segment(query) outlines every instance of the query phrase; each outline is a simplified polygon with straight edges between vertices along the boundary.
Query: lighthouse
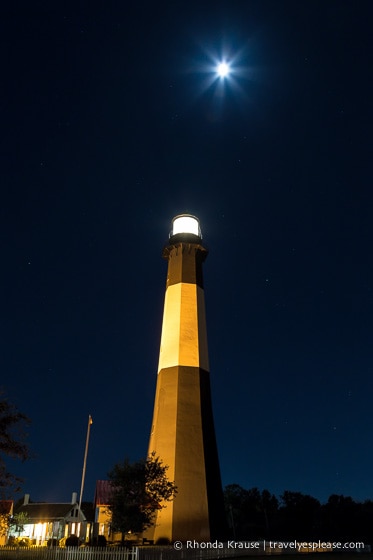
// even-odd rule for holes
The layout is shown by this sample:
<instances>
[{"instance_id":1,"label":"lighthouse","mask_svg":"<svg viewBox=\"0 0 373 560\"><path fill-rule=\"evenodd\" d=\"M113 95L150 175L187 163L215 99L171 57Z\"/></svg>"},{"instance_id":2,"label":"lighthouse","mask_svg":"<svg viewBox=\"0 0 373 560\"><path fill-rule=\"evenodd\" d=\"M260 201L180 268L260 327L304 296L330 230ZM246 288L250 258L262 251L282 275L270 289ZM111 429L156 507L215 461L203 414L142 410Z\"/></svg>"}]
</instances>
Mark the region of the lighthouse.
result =
<instances>
[{"instance_id":1,"label":"lighthouse","mask_svg":"<svg viewBox=\"0 0 373 560\"><path fill-rule=\"evenodd\" d=\"M219 464L212 409L202 267L208 253L203 245L199 220L195 216L183 214L174 217L168 244L164 247L163 256L168 262L168 267L158 370L153 418L148 453L154 453L168 466L167 477L177 485L177 494L173 501L165 503L165 507L158 510L155 523L149 536L155 543L194 540L202 542L224 537L226 524Z\"/></svg>"}]
</instances>

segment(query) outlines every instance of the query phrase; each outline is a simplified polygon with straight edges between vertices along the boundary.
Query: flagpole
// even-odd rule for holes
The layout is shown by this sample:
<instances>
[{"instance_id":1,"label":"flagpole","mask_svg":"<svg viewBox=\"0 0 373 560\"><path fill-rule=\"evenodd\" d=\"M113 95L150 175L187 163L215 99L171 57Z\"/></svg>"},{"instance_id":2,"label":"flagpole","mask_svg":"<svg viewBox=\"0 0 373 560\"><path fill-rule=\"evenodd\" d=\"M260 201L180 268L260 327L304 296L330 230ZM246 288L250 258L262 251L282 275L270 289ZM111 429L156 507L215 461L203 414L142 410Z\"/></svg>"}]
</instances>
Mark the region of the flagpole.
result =
<instances>
[{"instance_id":1,"label":"flagpole","mask_svg":"<svg viewBox=\"0 0 373 560\"><path fill-rule=\"evenodd\" d=\"M82 476L80 493L79 502L79 510L81 509L81 505L82 501L84 486L87 459L89 442L90 432L90 428L93 422L90 414L88 418L88 423L86 441L84 457Z\"/></svg>"}]
</instances>

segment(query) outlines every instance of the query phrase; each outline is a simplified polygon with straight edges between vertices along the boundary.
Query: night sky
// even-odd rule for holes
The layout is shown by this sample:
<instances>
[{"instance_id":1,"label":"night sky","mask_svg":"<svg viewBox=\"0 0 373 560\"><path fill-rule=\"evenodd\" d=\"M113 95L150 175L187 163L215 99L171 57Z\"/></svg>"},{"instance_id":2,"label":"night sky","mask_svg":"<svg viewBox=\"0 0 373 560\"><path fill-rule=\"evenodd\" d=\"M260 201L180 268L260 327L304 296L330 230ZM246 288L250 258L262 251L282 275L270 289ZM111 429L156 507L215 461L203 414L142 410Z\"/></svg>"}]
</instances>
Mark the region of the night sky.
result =
<instances>
[{"instance_id":1,"label":"night sky","mask_svg":"<svg viewBox=\"0 0 373 560\"><path fill-rule=\"evenodd\" d=\"M22 489L35 501L68 501L80 487L88 414L93 415L84 498L93 501L95 482L126 457L134 461L146 455L153 410L167 264L160 256L175 215L186 212L198 215L209 256L204 265L205 291L213 405L223 485L234 483L280 494L285 490L301 491L324 501L333 493L349 495L356 500L373 499L372 378L373 371L372 164L372 110L373 88L372 3L368 0L251 0L179 1L75 3L72 11L57 2L14 4L13 10L2 7L1 24L1 231L1 384L11 402L30 417L29 439L34 458L23 464L9 464L25 481ZM230 78L217 80L213 67L221 58L231 62Z\"/></svg>"}]
</instances>

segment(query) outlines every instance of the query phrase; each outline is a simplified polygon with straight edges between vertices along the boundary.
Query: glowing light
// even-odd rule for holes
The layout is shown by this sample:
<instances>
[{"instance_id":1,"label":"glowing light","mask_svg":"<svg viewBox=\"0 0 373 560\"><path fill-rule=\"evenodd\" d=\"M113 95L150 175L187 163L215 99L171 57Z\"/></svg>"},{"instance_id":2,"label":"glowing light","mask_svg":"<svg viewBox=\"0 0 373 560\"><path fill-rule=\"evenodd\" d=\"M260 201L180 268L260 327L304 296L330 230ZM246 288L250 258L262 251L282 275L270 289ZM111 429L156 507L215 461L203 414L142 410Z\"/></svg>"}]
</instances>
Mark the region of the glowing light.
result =
<instances>
[{"instance_id":1,"label":"glowing light","mask_svg":"<svg viewBox=\"0 0 373 560\"><path fill-rule=\"evenodd\" d=\"M181 233L190 233L195 235L201 238L201 232L199 224L199 220L195 217L191 215L181 215L175 217L172 222L172 231L171 235L175 235Z\"/></svg>"},{"instance_id":2,"label":"glowing light","mask_svg":"<svg viewBox=\"0 0 373 560\"><path fill-rule=\"evenodd\" d=\"M216 70L217 70L218 75L222 78L224 78L228 76L230 72L230 68L228 64L226 62L223 62L219 63Z\"/></svg>"},{"instance_id":3,"label":"glowing light","mask_svg":"<svg viewBox=\"0 0 373 560\"><path fill-rule=\"evenodd\" d=\"M238 49L226 43L218 49L206 46L202 47L203 55L200 60L191 67L191 71L199 73L204 76L196 83L196 96L201 96L208 92L213 105L213 113L211 118L220 118L223 108L223 103L229 103L234 94L236 100L247 102L247 80L252 81L253 73L253 69L247 65L248 54L246 45Z\"/></svg>"}]
</instances>

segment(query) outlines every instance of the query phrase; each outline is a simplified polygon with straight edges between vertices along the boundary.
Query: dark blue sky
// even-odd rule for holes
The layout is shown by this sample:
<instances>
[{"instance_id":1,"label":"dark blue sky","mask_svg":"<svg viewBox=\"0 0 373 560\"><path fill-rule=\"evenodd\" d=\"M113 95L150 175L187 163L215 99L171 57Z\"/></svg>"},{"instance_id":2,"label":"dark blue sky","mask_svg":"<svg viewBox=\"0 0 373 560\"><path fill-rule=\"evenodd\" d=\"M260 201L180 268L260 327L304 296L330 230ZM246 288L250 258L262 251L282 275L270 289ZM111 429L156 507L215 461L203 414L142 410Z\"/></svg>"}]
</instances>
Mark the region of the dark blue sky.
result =
<instances>
[{"instance_id":1,"label":"dark blue sky","mask_svg":"<svg viewBox=\"0 0 373 560\"><path fill-rule=\"evenodd\" d=\"M79 492L88 414L93 417L84 499L93 500L95 482L126 456L135 461L146 454L153 408L167 263L160 257L174 215L188 211L198 216L209 255L204 268L213 403L223 484L236 483L281 494L286 489L308 493L324 501L332 493L350 495L356 500L373 499L372 340L373 323L372 260L372 9L370 1L269 0L173 2L76 3L73 11L48 3L4 9L1 25L2 56L1 219L2 234L1 383L11 401L32 419L29 439L35 458L14 469L26 479L23 488L35 500L69 500L73 490ZM224 55L233 61L233 80L208 86L213 61Z\"/></svg>"}]
</instances>

